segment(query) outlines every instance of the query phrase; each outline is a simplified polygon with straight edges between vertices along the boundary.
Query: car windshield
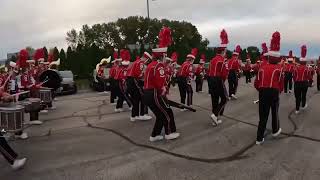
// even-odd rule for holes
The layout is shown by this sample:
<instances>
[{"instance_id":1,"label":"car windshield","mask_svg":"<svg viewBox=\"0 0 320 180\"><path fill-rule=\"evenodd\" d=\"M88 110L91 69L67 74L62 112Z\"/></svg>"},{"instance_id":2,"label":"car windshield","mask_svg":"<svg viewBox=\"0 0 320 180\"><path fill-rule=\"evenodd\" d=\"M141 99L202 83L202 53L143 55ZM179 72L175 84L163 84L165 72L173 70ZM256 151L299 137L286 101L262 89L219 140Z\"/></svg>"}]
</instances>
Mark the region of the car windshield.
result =
<instances>
[{"instance_id":1,"label":"car windshield","mask_svg":"<svg viewBox=\"0 0 320 180\"><path fill-rule=\"evenodd\" d=\"M60 71L60 76L61 74L62 78L73 78L73 75L71 71Z\"/></svg>"}]
</instances>

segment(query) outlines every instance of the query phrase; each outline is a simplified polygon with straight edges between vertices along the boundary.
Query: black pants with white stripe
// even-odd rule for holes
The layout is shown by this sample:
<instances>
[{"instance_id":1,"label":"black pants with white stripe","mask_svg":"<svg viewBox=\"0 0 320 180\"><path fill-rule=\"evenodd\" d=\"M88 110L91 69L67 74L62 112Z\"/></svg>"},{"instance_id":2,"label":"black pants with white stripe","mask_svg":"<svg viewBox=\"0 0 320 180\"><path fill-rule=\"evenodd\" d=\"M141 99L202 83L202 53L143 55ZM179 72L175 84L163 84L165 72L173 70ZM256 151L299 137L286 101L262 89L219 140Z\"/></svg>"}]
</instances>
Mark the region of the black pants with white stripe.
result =
<instances>
[{"instance_id":1,"label":"black pants with white stripe","mask_svg":"<svg viewBox=\"0 0 320 180\"><path fill-rule=\"evenodd\" d=\"M144 94L143 89L143 81L136 79L132 77L128 77L126 81L127 82L128 92L131 97L132 103L132 110L131 117L135 117L142 116L148 113L147 110L147 108L142 100ZM140 114L139 112L140 109Z\"/></svg>"},{"instance_id":2,"label":"black pants with white stripe","mask_svg":"<svg viewBox=\"0 0 320 180\"><path fill-rule=\"evenodd\" d=\"M293 73L289 72L285 72L285 75L284 84L285 82L284 87L284 92L287 93L288 91L288 87L290 91L291 89L292 91L292 87L293 83L292 81L293 75Z\"/></svg>"},{"instance_id":3,"label":"black pants with white stripe","mask_svg":"<svg viewBox=\"0 0 320 180\"><path fill-rule=\"evenodd\" d=\"M196 92L201 92L203 87L203 76L199 75L197 76L196 77L196 81L195 79L196 85Z\"/></svg>"},{"instance_id":4,"label":"black pants with white stripe","mask_svg":"<svg viewBox=\"0 0 320 180\"><path fill-rule=\"evenodd\" d=\"M114 78L110 78L110 94L111 92L110 98L110 102L111 104L115 102L116 97L116 93L115 90L116 90L115 86L115 82Z\"/></svg>"},{"instance_id":5,"label":"black pants with white stripe","mask_svg":"<svg viewBox=\"0 0 320 180\"><path fill-rule=\"evenodd\" d=\"M164 127L166 135L176 132L176 128L174 118L173 112L171 108L167 103L165 97L161 96L160 95L158 91L154 89L149 89L151 90L145 90L144 95L144 100L145 104L149 107L156 117L156 121L151 135L153 137L160 135L163 127Z\"/></svg>"},{"instance_id":6,"label":"black pants with white stripe","mask_svg":"<svg viewBox=\"0 0 320 180\"><path fill-rule=\"evenodd\" d=\"M212 113L216 115L215 116L223 115L225 104L226 106L227 100L227 95L228 97L224 83L221 77L209 77L211 98L212 106Z\"/></svg>"},{"instance_id":7,"label":"black pants with white stripe","mask_svg":"<svg viewBox=\"0 0 320 180\"><path fill-rule=\"evenodd\" d=\"M14 161L17 157L18 156L16 152L14 152L14 151L8 144L4 137L0 137L0 150L2 154L8 162L12 165L14 162Z\"/></svg>"},{"instance_id":8,"label":"black pants with white stripe","mask_svg":"<svg viewBox=\"0 0 320 180\"><path fill-rule=\"evenodd\" d=\"M124 88L121 81L117 80L115 82L116 94L118 98L117 105L116 104L116 109L123 108L123 102L126 101L128 106L131 107L132 104L131 103L130 97L127 94L127 93Z\"/></svg>"},{"instance_id":9,"label":"black pants with white stripe","mask_svg":"<svg viewBox=\"0 0 320 180\"><path fill-rule=\"evenodd\" d=\"M238 85L238 81L237 72L234 70L230 70L228 77L229 91L229 96L230 98L232 94L235 95L236 95Z\"/></svg>"},{"instance_id":10,"label":"black pants with white stripe","mask_svg":"<svg viewBox=\"0 0 320 180\"><path fill-rule=\"evenodd\" d=\"M271 108L272 120L272 129L273 133L279 132L278 131L280 127L278 109L279 111L279 90L274 88L264 88L259 90L259 122L257 136L257 141L261 141L264 137L264 135L268 119L269 114Z\"/></svg>"},{"instance_id":11,"label":"black pants with white stripe","mask_svg":"<svg viewBox=\"0 0 320 180\"><path fill-rule=\"evenodd\" d=\"M186 97L187 99L187 104L188 106L192 105L193 91L191 84L188 84L188 80L187 77L178 77L178 83L180 95L181 101L182 104L186 104Z\"/></svg>"},{"instance_id":12,"label":"black pants with white stripe","mask_svg":"<svg viewBox=\"0 0 320 180\"><path fill-rule=\"evenodd\" d=\"M302 81L300 82L295 82L294 87L294 92L296 100L296 111L300 111L299 110L301 106L301 104L303 108L306 104L306 97L309 85L309 82L307 81Z\"/></svg>"}]
</instances>

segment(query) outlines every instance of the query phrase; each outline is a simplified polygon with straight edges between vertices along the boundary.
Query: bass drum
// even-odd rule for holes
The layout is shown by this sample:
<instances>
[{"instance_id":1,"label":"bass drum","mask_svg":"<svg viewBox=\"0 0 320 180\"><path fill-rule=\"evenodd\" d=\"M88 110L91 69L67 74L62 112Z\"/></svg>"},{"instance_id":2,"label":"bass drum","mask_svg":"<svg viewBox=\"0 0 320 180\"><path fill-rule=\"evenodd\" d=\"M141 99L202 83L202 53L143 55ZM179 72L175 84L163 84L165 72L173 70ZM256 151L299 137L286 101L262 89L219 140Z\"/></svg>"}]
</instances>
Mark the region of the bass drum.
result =
<instances>
[{"instance_id":1,"label":"bass drum","mask_svg":"<svg viewBox=\"0 0 320 180\"><path fill-rule=\"evenodd\" d=\"M50 88L54 90L56 90L61 87L62 78L61 77L58 71L49 69L41 73L41 75L39 77L40 82L46 82L41 86L45 87Z\"/></svg>"}]
</instances>

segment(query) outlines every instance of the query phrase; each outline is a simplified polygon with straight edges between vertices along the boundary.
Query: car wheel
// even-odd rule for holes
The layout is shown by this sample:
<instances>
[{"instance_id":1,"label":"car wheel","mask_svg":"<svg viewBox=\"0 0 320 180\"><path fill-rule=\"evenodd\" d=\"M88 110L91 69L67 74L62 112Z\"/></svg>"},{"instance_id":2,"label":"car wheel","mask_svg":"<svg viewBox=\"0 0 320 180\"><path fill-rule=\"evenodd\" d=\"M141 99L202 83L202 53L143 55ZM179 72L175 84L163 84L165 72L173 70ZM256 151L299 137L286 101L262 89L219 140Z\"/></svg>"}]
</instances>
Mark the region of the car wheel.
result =
<instances>
[{"instance_id":1,"label":"car wheel","mask_svg":"<svg viewBox=\"0 0 320 180\"><path fill-rule=\"evenodd\" d=\"M77 92L77 86L75 84L73 94L76 94Z\"/></svg>"}]
</instances>

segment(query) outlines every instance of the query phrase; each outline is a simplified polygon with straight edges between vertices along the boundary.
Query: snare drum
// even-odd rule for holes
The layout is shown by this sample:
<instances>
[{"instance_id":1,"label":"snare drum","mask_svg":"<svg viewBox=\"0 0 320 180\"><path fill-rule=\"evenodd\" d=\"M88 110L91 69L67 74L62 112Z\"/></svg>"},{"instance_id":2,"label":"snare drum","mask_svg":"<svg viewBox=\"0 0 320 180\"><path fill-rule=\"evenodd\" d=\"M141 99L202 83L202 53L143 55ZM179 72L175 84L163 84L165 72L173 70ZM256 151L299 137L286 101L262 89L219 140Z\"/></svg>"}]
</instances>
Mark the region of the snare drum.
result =
<instances>
[{"instance_id":1,"label":"snare drum","mask_svg":"<svg viewBox=\"0 0 320 180\"><path fill-rule=\"evenodd\" d=\"M39 113L41 108L40 103L41 100L38 98L30 98L28 99L31 104L30 119L30 121L37 120L39 120Z\"/></svg>"},{"instance_id":2,"label":"snare drum","mask_svg":"<svg viewBox=\"0 0 320 180\"><path fill-rule=\"evenodd\" d=\"M31 102L27 101L19 101L18 104L22 106L24 106L25 110L25 113L30 113L31 111L31 107L32 109L31 104L32 106Z\"/></svg>"},{"instance_id":3,"label":"snare drum","mask_svg":"<svg viewBox=\"0 0 320 180\"><path fill-rule=\"evenodd\" d=\"M24 117L24 107L20 105L13 105L15 106L4 107L0 107L0 129L4 129L7 131L18 131L23 129Z\"/></svg>"},{"instance_id":4,"label":"snare drum","mask_svg":"<svg viewBox=\"0 0 320 180\"><path fill-rule=\"evenodd\" d=\"M40 89L39 93L40 97L42 103L47 103L45 104L50 103L52 102L52 98L51 91L50 89Z\"/></svg>"}]
</instances>

